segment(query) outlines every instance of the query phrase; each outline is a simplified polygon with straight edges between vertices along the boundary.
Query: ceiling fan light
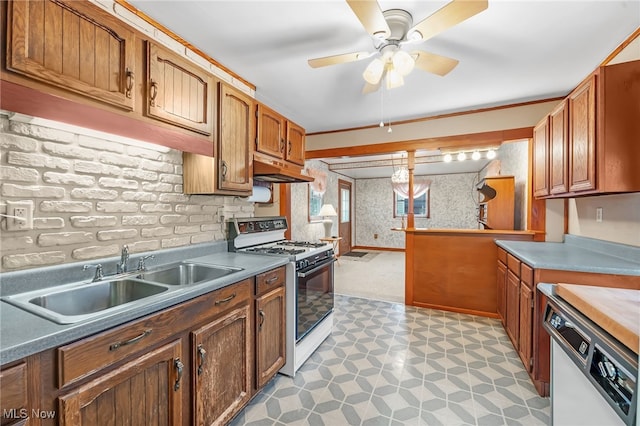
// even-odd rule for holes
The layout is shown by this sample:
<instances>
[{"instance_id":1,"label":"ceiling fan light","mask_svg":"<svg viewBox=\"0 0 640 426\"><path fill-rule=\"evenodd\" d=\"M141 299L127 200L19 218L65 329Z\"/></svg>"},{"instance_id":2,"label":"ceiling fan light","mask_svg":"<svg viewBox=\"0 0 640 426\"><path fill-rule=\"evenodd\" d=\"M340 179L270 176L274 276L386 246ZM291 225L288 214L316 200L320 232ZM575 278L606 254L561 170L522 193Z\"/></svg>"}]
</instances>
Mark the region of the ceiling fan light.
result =
<instances>
[{"instance_id":1,"label":"ceiling fan light","mask_svg":"<svg viewBox=\"0 0 640 426\"><path fill-rule=\"evenodd\" d=\"M386 82L386 87L388 90L400 87L404 84L404 81L402 76L395 68L391 68L387 73Z\"/></svg>"},{"instance_id":2,"label":"ceiling fan light","mask_svg":"<svg viewBox=\"0 0 640 426\"><path fill-rule=\"evenodd\" d=\"M412 56L406 52L399 49L394 55L392 59L393 65L400 75L405 76L409 74L414 68L415 62Z\"/></svg>"},{"instance_id":3,"label":"ceiling fan light","mask_svg":"<svg viewBox=\"0 0 640 426\"><path fill-rule=\"evenodd\" d=\"M413 30L406 37L408 41L419 41L423 39L423 37L421 33L417 30Z\"/></svg>"},{"instance_id":4,"label":"ceiling fan light","mask_svg":"<svg viewBox=\"0 0 640 426\"><path fill-rule=\"evenodd\" d=\"M369 64L363 73L363 77L366 82L370 84L377 84L380 80L384 71L384 62L378 58L376 58Z\"/></svg>"}]
</instances>

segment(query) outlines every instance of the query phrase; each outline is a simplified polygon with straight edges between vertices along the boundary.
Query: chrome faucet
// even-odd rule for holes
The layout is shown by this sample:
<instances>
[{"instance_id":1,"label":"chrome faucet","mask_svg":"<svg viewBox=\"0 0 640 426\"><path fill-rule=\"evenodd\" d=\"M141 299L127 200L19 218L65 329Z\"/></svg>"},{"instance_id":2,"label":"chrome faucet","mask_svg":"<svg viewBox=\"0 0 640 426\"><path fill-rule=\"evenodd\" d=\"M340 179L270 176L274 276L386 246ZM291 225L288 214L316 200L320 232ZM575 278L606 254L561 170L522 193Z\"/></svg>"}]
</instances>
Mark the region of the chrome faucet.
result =
<instances>
[{"instance_id":1,"label":"chrome faucet","mask_svg":"<svg viewBox=\"0 0 640 426\"><path fill-rule=\"evenodd\" d=\"M128 247L127 245L124 245L121 252L121 258L120 263L117 264L117 272L118 274L122 273L126 273L128 268L127 266L129 258L129 254Z\"/></svg>"},{"instance_id":2,"label":"chrome faucet","mask_svg":"<svg viewBox=\"0 0 640 426\"><path fill-rule=\"evenodd\" d=\"M95 268L95 274L92 282L101 281L104 277L102 264L89 265L89 264L83 266L83 270L86 270L90 268Z\"/></svg>"}]
</instances>

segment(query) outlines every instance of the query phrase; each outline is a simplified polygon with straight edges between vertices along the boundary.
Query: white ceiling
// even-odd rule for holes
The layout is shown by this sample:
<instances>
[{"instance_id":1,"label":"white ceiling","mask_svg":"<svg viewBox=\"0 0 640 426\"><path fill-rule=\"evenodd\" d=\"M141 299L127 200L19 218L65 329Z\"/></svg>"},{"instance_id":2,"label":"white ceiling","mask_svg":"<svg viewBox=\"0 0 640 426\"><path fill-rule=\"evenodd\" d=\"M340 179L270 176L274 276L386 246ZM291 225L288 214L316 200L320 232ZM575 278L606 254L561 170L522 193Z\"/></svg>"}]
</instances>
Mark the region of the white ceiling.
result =
<instances>
[{"instance_id":1,"label":"white ceiling","mask_svg":"<svg viewBox=\"0 0 640 426\"><path fill-rule=\"evenodd\" d=\"M301 125L310 133L371 125L383 120L398 121L447 113L549 98L565 95L593 70L640 25L640 1L598 1L490 0L488 9L428 40L419 44L415 48L458 59L461 63L444 78L414 68L401 88L362 95L363 72L370 60L366 60L314 69L307 64L308 59L344 53L373 50L373 41L344 0L294 0L282 1L210 0L206 1L150 0L128 0L131 4L197 47L220 63L256 86L256 98ZM398 8L410 11L415 24L445 5L449 1L395 1L379 0L382 10Z\"/></svg>"}]
</instances>

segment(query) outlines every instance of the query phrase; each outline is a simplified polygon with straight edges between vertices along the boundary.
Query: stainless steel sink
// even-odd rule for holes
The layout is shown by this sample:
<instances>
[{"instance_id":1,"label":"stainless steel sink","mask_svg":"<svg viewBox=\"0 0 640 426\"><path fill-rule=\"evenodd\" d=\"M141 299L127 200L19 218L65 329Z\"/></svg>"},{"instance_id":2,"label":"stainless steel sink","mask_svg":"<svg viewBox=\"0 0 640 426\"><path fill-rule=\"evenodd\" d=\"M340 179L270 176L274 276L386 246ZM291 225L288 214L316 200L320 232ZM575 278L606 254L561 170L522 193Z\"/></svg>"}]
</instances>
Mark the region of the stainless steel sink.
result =
<instances>
[{"instance_id":1,"label":"stainless steel sink","mask_svg":"<svg viewBox=\"0 0 640 426\"><path fill-rule=\"evenodd\" d=\"M182 262L163 269L141 273L136 277L142 280L159 283L167 285L191 285L213 280L242 270L241 268L237 268L222 266L201 264L188 262Z\"/></svg>"},{"instance_id":2,"label":"stainless steel sink","mask_svg":"<svg viewBox=\"0 0 640 426\"><path fill-rule=\"evenodd\" d=\"M124 278L98 282L66 285L9 296L2 298L8 302L31 312L61 324L68 324L83 321L115 310L125 305L132 308L136 303L140 304L150 297L167 291L168 287L135 279Z\"/></svg>"}]
</instances>

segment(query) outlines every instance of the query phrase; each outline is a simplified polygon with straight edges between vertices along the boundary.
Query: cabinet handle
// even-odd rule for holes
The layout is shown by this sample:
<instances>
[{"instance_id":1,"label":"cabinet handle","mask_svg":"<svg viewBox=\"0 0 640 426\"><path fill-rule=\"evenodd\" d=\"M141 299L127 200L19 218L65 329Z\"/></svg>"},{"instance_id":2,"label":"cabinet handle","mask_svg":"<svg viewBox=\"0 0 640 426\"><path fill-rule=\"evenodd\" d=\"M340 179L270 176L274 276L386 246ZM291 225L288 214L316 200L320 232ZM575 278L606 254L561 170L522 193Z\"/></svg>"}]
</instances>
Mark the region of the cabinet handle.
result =
<instances>
[{"instance_id":1,"label":"cabinet handle","mask_svg":"<svg viewBox=\"0 0 640 426\"><path fill-rule=\"evenodd\" d=\"M128 99L132 97L132 90L134 86L135 77L134 72L130 70L127 67L126 72L127 84L126 86L125 95Z\"/></svg>"},{"instance_id":2,"label":"cabinet handle","mask_svg":"<svg viewBox=\"0 0 640 426\"><path fill-rule=\"evenodd\" d=\"M110 345L109 349L110 351L114 351L118 349L123 346L129 345L137 342L149 335L151 334L152 330L153 329L149 329L144 331L144 332L137 336L128 340L114 343L115 344Z\"/></svg>"},{"instance_id":3,"label":"cabinet handle","mask_svg":"<svg viewBox=\"0 0 640 426\"><path fill-rule=\"evenodd\" d=\"M215 301L213 305L217 306L221 304L227 303L229 302L236 297L236 293L233 293L232 295L224 299Z\"/></svg>"},{"instance_id":4,"label":"cabinet handle","mask_svg":"<svg viewBox=\"0 0 640 426\"><path fill-rule=\"evenodd\" d=\"M228 169L226 162L226 161L223 160L222 163L222 180L225 182Z\"/></svg>"},{"instance_id":5,"label":"cabinet handle","mask_svg":"<svg viewBox=\"0 0 640 426\"><path fill-rule=\"evenodd\" d=\"M284 139L281 139L280 142L280 152L283 153L284 151L285 144Z\"/></svg>"},{"instance_id":6,"label":"cabinet handle","mask_svg":"<svg viewBox=\"0 0 640 426\"><path fill-rule=\"evenodd\" d=\"M273 283L277 281L279 277L277 275L271 278L266 280L265 283L266 284L268 285Z\"/></svg>"},{"instance_id":7,"label":"cabinet handle","mask_svg":"<svg viewBox=\"0 0 640 426\"><path fill-rule=\"evenodd\" d=\"M265 317L264 311L263 310L259 310L259 324L258 331L261 331L262 327L264 323Z\"/></svg>"},{"instance_id":8,"label":"cabinet handle","mask_svg":"<svg viewBox=\"0 0 640 426\"><path fill-rule=\"evenodd\" d=\"M291 154L292 148L292 144L290 140L288 142L288 154L286 155L290 156Z\"/></svg>"},{"instance_id":9,"label":"cabinet handle","mask_svg":"<svg viewBox=\"0 0 640 426\"><path fill-rule=\"evenodd\" d=\"M200 362L197 369L197 374L200 375L203 373L203 367L205 363L205 359L206 351L203 347L201 343L197 348L198 355L200 359Z\"/></svg>"},{"instance_id":10,"label":"cabinet handle","mask_svg":"<svg viewBox=\"0 0 640 426\"><path fill-rule=\"evenodd\" d=\"M155 100L157 96L158 92L158 87L156 82L152 80L150 83L150 105L152 106L156 106L156 104Z\"/></svg>"},{"instance_id":11,"label":"cabinet handle","mask_svg":"<svg viewBox=\"0 0 640 426\"><path fill-rule=\"evenodd\" d=\"M174 384L174 391L178 391L180 388L180 384L183 372L184 365L178 357L174 361L174 366L177 371L177 376L176 380Z\"/></svg>"}]
</instances>

